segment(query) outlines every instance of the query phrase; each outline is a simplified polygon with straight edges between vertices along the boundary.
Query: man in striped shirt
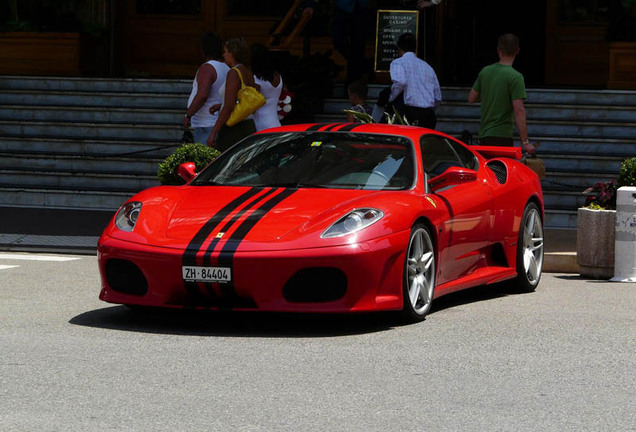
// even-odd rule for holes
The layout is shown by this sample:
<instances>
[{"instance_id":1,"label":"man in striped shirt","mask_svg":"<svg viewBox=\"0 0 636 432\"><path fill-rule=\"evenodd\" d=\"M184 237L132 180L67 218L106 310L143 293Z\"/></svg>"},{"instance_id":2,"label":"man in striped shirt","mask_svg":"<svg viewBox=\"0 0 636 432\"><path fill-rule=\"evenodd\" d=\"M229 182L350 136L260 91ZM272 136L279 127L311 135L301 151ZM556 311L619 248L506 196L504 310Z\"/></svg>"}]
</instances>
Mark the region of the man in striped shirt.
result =
<instances>
[{"instance_id":1,"label":"man in striped shirt","mask_svg":"<svg viewBox=\"0 0 636 432\"><path fill-rule=\"evenodd\" d=\"M392 80L391 93L389 97L389 102L393 102L402 92L405 106L403 113L410 124L416 124L421 127L434 129L436 124L435 108L441 104L441 91L438 79L432 67L416 56L416 37L410 33L404 33L398 39L397 46L400 57L392 61L390 67L390 75Z\"/></svg>"}]
</instances>

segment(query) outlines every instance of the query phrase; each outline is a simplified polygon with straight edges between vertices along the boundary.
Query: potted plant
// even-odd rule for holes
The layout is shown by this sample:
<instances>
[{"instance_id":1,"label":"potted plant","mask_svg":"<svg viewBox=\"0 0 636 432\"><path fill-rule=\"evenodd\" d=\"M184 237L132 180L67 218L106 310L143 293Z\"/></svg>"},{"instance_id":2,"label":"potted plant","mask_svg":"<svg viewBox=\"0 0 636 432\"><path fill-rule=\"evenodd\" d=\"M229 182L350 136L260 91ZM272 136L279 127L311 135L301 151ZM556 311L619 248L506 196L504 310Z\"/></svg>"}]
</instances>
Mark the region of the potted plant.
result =
<instances>
[{"instance_id":1,"label":"potted plant","mask_svg":"<svg viewBox=\"0 0 636 432\"><path fill-rule=\"evenodd\" d=\"M180 165L187 162L191 162L195 164L196 172L199 172L219 155L219 151L199 143L192 144L184 144L177 148L173 154L167 157L164 161L159 164L157 176L162 185L182 185L186 182L179 175L177 170Z\"/></svg>"},{"instance_id":2,"label":"potted plant","mask_svg":"<svg viewBox=\"0 0 636 432\"><path fill-rule=\"evenodd\" d=\"M617 189L623 186L636 186L636 157L622 162L617 180L597 184L585 190L584 194L588 195L584 207L578 208L577 219L577 256L581 276L589 277L597 279L609 279L614 276L615 248L616 202Z\"/></svg>"}]
</instances>

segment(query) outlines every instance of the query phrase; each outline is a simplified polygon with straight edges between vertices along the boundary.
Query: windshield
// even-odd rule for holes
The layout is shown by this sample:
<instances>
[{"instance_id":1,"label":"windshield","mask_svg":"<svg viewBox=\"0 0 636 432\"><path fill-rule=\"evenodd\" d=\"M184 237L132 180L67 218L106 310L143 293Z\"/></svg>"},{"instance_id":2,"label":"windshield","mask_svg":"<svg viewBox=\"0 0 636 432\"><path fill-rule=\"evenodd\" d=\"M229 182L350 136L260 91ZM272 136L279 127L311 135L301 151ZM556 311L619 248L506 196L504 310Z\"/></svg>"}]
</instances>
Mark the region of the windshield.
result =
<instances>
[{"instance_id":1,"label":"windshield","mask_svg":"<svg viewBox=\"0 0 636 432\"><path fill-rule=\"evenodd\" d=\"M233 186L309 188L358 189L367 190L397 190L410 188L414 181L413 146L410 140L402 137L366 134L315 132L288 133L253 135L226 152L199 174L192 185L229 185Z\"/></svg>"}]
</instances>

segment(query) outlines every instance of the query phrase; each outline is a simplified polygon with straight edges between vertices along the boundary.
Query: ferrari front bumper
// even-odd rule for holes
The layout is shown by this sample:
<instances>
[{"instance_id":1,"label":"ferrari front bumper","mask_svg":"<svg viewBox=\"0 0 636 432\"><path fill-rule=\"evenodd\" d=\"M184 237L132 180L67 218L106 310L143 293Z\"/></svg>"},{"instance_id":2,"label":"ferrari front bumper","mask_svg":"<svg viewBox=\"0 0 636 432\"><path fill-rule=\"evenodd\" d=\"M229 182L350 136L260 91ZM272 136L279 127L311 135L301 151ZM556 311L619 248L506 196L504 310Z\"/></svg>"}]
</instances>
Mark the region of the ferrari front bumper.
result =
<instances>
[{"instance_id":1,"label":"ferrari front bumper","mask_svg":"<svg viewBox=\"0 0 636 432\"><path fill-rule=\"evenodd\" d=\"M100 240L98 246L98 258L102 284L100 299L113 303L162 307L306 312L330 312L334 313L360 311L393 310L402 309L402 287L405 253L409 232L403 232L369 241L340 246L294 250L235 252L231 267L231 280L227 283L191 282L183 280L184 251L124 241L105 235Z\"/></svg>"}]
</instances>

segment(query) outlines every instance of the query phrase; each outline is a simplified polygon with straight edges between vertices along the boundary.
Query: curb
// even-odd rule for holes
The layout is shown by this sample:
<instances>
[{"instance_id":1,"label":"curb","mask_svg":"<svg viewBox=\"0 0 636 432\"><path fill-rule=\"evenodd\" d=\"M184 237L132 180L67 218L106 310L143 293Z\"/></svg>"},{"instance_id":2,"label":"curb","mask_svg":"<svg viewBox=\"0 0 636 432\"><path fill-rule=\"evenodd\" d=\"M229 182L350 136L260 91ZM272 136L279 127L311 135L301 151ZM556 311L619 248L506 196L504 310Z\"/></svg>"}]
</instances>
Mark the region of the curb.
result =
<instances>
[{"instance_id":1,"label":"curb","mask_svg":"<svg viewBox=\"0 0 636 432\"><path fill-rule=\"evenodd\" d=\"M543 272L554 273L566 273L579 274L579 266L576 252L544 252Z\"/></svg>"}]
</instances>

